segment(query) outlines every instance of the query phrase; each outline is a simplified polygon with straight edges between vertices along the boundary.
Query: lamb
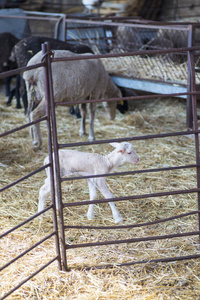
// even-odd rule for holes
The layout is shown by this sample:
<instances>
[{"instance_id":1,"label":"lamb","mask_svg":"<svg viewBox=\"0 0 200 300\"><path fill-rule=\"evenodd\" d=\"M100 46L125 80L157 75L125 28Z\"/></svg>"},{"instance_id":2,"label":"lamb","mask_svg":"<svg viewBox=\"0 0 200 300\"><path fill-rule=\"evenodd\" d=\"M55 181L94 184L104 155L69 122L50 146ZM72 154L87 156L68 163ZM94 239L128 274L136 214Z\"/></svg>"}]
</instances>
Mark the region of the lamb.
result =
<instances>
[{"instance_id":1,"label":"lamb","mask_svg":"<svg viewBox=\"0 0 200 300\"><path fill-rule=\"evenodd\" d=\"M59 150L60 177L63 177L73 175L87 176L101 174L106 174L110 173L119 166L123 165L125 163L135 164L139 162L139 158L133 147L131 143L125 142L119 143L115 142L109 144L115 148L111 153L105 155L101 155L96 153L92 153L80 152L76 150ZM98 189L102 194L106 198L114 198L113 194L109 191L106 185L105 181L105 177L98 177L94 178L89 178L87 179L89 190L90 200L97 200L97 194L96 190ZM42 211L45 205L45 201L47 197L50 192L50 170L48 167L46 170L47 178L45 179L45 183L40 189L39 193L38 212ZM123 222L123 219L116 207L114 202L109 202L112 212L115 223ZM94 204L90 204L88 209L87 216L88 220L92 220L94 217ZM44 165L49 164L49 157L44 158ZM57 208L58 206L57 202L56 204ZM54 155L53 160L54 162Z\"/></svg>"},{"instance_id":2,"label":"lamb","mask_svg":"<svg viewBox=\"0 0 200 300\"><path fill-rule=\"evenodd\" d=\"M100 59L92 59L88 60L66 61L56 62L52 63L52 71L54 90L54 102L75 101L86 101L90 99L117 98L121 98L121 93L114 83L105 69ZM28 97L28 112L27 116L29 121L34 121L44 116L45 114L44 76L42 67L24 72L23 77L25 80ZM36 150L42 145L42 140L39 123L32 126L32 134L33 146ZM95 140L93 127L96 106L95 103L90 103L90 125L89 140ZM116 108L116 101L110 101L105 103L105 107L109 117L111 120L115 118ZM86 108L86 102L81 105L81 127L79 133L81 137L86 134L85 128ZM60 57L62 58L75 56L79 55L69 51L61 50L55 50L55 58ZM40 51L29 61L28 66L41 62L42 52ZM89 53L88 55L93 55Z\"/></svg>"}]
</instances>

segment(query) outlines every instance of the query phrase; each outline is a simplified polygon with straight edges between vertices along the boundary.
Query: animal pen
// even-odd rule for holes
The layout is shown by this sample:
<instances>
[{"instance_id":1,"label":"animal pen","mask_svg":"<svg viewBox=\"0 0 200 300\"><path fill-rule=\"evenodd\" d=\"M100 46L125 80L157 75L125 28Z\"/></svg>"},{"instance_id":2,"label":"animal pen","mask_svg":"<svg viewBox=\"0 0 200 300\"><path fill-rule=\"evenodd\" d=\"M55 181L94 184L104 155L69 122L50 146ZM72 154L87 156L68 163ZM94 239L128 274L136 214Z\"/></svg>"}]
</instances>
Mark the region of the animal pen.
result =
<instances>
[{"instance_id":1,"label":"animal pen","mask_svg":"<svg viewBox=\"0 0 200 300\"><path fill-rule=\"evenodd\" d=\"M91 46L95 54L94 58L102 59L107 70L118 85L124 88L139 90L143 90L150 93L156 90L157 95L153 94L123 97L123 101L127 100L132 103L136 101L141 102L147 98L151 101L155 98L163 99L167 97L181 97L187 101L187 121L184 130L169 130L175 116L171 116L167 132L155 132L153 126L149 126L146 135L137 134L141 126L134 127L136 121L132 119L135 115L130 115L129 124L124 123L127 119L120 120L118 130L123 123L121 133L113 131L114 124L108 123L98 129L97 140L92 142L82 141L68 132L59 116L63 111L63 105L70 105L74 103L54 103L51 64L59 60L54 57L47 44L43 45L43 59L40 64L29 68L43 67L44 71L46 106L46 116L38 120L43 125L43 129L47 136L47 151L49 155L50 164L36 168L34 163L29 167L30 171L22 177L3 185L1 192L6 198L6 192L20 184L30 186L33 179L37 189L41 185L41 178L38 179L40 185L33 178L49 167L51 171L51 203L44 211L34 214L8 230L2 229L1 240L5 239L10 235L15 237L15 232L23 226L28 227L30 223L40 227L40 223L34 223L40 215L52 211L52 216L53 229L45 236L45 222L42 228L44 237L17 255L11 253L4 255L4 259L9 258L1 267L5 272L26 255L31 256L31 252L53 237L55 241L55 251L51 258L37 269L31 270L28 276L3 294L1 299L4 299L33 277L57 260L59 268L65 271L75 269L87 270L92 269L111 268L151 263L196 259L200 257L199 249L200 227L200 173L199 136L197 110L197 101L198 95L197 86L199 82L198 71L198 53L200 47L193 45L195 28L199 25L186 24L180 25L137 24L130 21L114 19L110 20L79 20L71 18L66 20L66 39L71 42L80 42ZM125 170L111 174L103 174L92 177L108 177L111 181L111 187L116 191L120 185L117 178L125 178L121 190L121 196L113 199L101 199L90 202L86 200L85 192L78 190L73 198L69 189L63 191L66 181L71 182L82 181L88 177L64 178L60 177L58 158L58 149L69 147L98 152L101 146L109 142L127 141L133 142L137 149L141 163L133 170ZM174 46L169 49L153 43L160 29L169 32L180 32L180 36L187 36L186 45L178 47ZM114 200L125 215L125 223L113 226L109 217L110 213L102 220L101 206ZM85 205L95 204L99 207L97 215L91 225L83 216ZM181 138L191 140L191 147L183 154L175 151L174 142L181 145ZM0 134L4 142L11 134L20 133L33 124L28 123ZM154 162L153 153L158 156L155 149L163 140L167 140L166 148L162 158L158 162ZM27 67L0 74L0 78L26 71ZM129 45L123 30L128 30L133 38L133 42ZM90 248L98 258L93 262L89 253L84 248ZM84 59L92 59L91 56L81 55L77 58L72 57L65 60ZM87 103L94 102L101 106L102 99L90 99ZM55 198L56 194L59 201L58 216L55 207ZM52 155L54 151L56 168L53 173ZM73 263L67 258L70 252L76 258ZM153 243L158 243L157 251L151 251ZM178 203L180 198L180 210L178 214L175 208ZM169 160L168 154L171 150L173 161ZM186 203L192 198L192 207ZM117 99L105 99L102 101L114 101ZM179 183L181 177L185 179L184 183ZM2 159L6 155L2 148ZM24 192L20 197L27 198ZM115 252L119 253L118 257L113 256ZM166 242L158 247L162 240ZM142 147L147 152L142 154ZM188 183L188 176L193 179ZM45 214L44 219L51 217ZM57 188L53 187L56 180ZM170 207L169 203L176 203ZM146 149L152 147L150 152ZM65 120L69 124L69 118ZM19 172L23 172L22 166ZM157 177L158 183L154 182ZM152 124L149 117L148 122Z\"/></svg>"}]
</instances>

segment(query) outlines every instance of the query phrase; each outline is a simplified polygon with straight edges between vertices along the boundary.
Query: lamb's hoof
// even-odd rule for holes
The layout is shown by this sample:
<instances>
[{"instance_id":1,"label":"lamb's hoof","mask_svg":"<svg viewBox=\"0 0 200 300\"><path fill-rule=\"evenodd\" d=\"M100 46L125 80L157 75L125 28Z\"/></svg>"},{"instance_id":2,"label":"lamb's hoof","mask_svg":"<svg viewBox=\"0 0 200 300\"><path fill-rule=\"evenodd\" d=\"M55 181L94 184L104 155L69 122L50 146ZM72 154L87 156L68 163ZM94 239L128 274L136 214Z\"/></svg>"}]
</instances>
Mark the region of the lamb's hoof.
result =
<instances>
[{"instance_id":1,"label":"lamb's hoof","mask_svg":"<svg viewBox=\"0 0 200 300\"><path fill-rule=\"evenodd\" d=\"M89 220L93 220L94 218L94 214L88 214L87 212L87 219Z\"/></svg>"},{"instance_id":2,"label":"lamb's hoof","mask_svg":"<svg viewBox=\"0 0 200 300\"><path fill-rule=\"evenodd\" d=\"M118 223L123 222L123 218L121 217L119 217L115 219L115 223Z\"/></svg>"}]
</instances>

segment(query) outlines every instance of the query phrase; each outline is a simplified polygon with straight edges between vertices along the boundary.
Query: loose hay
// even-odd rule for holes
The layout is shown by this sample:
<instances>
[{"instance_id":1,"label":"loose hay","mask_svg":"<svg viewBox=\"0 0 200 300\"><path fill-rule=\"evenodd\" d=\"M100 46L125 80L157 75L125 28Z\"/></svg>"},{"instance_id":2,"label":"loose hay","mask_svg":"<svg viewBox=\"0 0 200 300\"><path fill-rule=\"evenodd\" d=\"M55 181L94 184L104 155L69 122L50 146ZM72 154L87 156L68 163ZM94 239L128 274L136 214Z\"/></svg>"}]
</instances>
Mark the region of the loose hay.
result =
<instances>
[{"instance_id":1,"label":"loose hay","mask_svg":"<svg viewBox=\"0 0 200 300\"><path fill-rule=\"evenodd\" d=\"M180 262L139 265L120 268L117 263L151 259L159 257L166 257L199 253L197 236L152 242L115 245L69 250L66 255L71 272L59 272L56 262L51 265L10 296L10 299L131 299L194 299L199 297L200 264L199 259ZM185 122L186 104L183 100L171 99L164 100L156 99L153 100L134 101L135 109L124 115L117 113L116 121L106 121L103 109L99 104L95 125L96 139L107 139L185 130L186 126ZM182 165L195 163L194 140L192 136L174 137L134 142L134 146L140 157L140 163L133 167L129 166L120 168L122 171L136 169L160 168L166 166ZM24 129L20 132L4 137L0 145L1 160L0 164L1 172L1 183L2 187L41 166L47 153L47 146L45 136L41 151L33 152L28 129ZM108 186L115 196L123 196L196 187L196 172L193 168L188 170L141 174L130 176L108 177L107 182ZM157 220L197 209L197 200L195 194L137 200L117 203L118 208L124 219L124 224L134 224ZM25 220L37 211L38 191L45 178L45 173L41 172L30 179L1 193L1 233L6 231ZM122 230L85 230L71 229L66 231L66 240L69 244L131 238L197 230L198 224L196 215L173 221L134 229ZM53 222L50 210L41 221L35 220L31 222L4 238L1 245L1 263L4 264L48 234L52 232ZM17 284L24 278L55 256L55 250L54 239L52 238L2 272L0 285L1 295ZM95 218L92 222L86 219L86 206L65 209L64 214L65 223L72 225L114 225L108 204L102 204L95 207ZM79 121L69 114L67 108L57 108L59 142L75 142L84 140L78 137ZM0 112L2 121L1 132L11 129L17 125L22 125L25 121L23 112L11 107L5 107L5 98L2 91L0 98ZM84 180L64 183L63 196L64 201L88 200L89 194ZM98 270L94 269L89 271L78 269L85 266L99 265L112 262L117 265L114 269ZM79 147L85 151L105 153L111 150L110 146L106 145ZM43 122L42 126L43 136L47 133Z\"/></svg>"}]
</instances>

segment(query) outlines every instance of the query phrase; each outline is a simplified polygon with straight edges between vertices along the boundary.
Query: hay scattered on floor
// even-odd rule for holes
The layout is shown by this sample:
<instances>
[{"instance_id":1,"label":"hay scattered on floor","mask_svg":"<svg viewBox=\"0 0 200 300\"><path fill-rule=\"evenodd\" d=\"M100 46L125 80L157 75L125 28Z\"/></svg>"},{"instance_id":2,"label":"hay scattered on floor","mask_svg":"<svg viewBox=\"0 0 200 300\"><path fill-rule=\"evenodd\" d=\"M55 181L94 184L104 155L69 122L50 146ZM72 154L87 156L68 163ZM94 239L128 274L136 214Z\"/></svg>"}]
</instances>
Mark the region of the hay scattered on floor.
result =
<instances>
[{"instance_id":1,"label":"hay scattered on floor","mask_svg":"<svg viewBox=\"0 0 200 300\"><path fill-rule=\"evenodd\" d=\"M139 260L199 253L197 237L190 237L152 242L116 245L69 250L67 254L68 264L73 270L67 273L59 271L56 262L40 273L12 295L10 299L124 299L191 299L198 298L200 293L199 280L200 267L199 259L180 262L141 265L103 270L79 271L76 267L95 265L100 265L104 263L119 263ZM116 121L106 121L102 105L98 106L95 124L96 139L103 139L127 137L165 132L186 130L186 104L184 100L170 99L162 99L148 100L134 102L134 110L124 115L117 113ZM135 166L122 167L119 171L138 169L157 168L168 166L191 164L195 162L194 141L192 136L174 137L134 142L134 146L140 157L140 163ZM47 145L45 135L41 151L33 152L28 129L19 132L3 138L0 145L1 159L0 163L1 175L0 181L1 187L11 182L41 166L47 153ZM189 170L142 174L130 176L110 177L107 181L108 187L116 197L196 187L196 173L194 169ZM118 208L124 219L124 224L141 223L171 216L197 209L197 200L195 194L137 200L117 203ZM1 193L0 207L1 211L1 231L2 233L25 220L37 211L38 191L45 178L45 172L42 172L20 184ZM198 230L197 218L193 216L157 225L128 230L101 231L95 230L66 230L66 243L80 243L166 234ZM34 220L3 239L0 246L1 252L1 264L6 263L52 231L53 223L50 210L42 220ZM40 266L55 256L54 238L52 238L2 272L0 294L2 295ZM104 204L95 206L95 219L91 221L86 220L86 206L65 209L64 215L65 223L73 225L114 225L109 206ZM80 121L69 115L68 108L59 108L58 127L59 142L87 141L87 137L81 139L78 135ZM1 133L25 122L23 111L16 110L13 103L12 107L5 107L5 98L1 90L0 101ZM65 201L87 200L89 196L85 181L75 181L63 184L63 196ZM80 147L80 150L102 153L106 153L111 150L111 146L107 145ZM43 122L42 127L43 136L47 132ZM47 203L51 203L49 197Z\"/></svg>"}]
</instances>

